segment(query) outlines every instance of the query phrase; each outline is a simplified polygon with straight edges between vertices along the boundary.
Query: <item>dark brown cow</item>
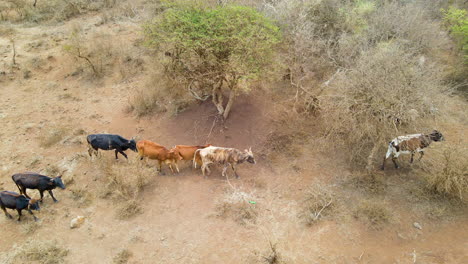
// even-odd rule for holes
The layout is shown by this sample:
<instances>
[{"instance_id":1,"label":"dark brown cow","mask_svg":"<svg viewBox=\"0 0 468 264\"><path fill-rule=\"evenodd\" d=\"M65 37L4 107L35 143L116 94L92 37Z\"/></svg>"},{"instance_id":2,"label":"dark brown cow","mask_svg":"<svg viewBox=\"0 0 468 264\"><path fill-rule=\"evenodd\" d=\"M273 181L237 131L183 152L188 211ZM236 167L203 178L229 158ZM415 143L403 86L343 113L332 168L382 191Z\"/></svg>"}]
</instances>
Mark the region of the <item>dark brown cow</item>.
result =
<instances>
[{"instance_id":1,"label":"dark brown cow","mask_svg":"<svg viewBox=\"0 0 468 264\"><path fill-rule=\"evenodd\" d=\"M246 161L250 163L255 164L256 163L251 149L243 151L233 148L227 148L210 146L206 148L197 150L195 153L195 157L199 153L202 161L202 167L201 167L203 175L206 177L205 172L207 169L209 174L210 172L208 165L213 163L218 164L225 164L222 172L222 176L226 178L226 173L228 166L232 166L231 167L237 179L239 177L235 169L235 165L242 163ZM196 162L194 157L194 165L196 168Z\"/></svg>"},{"instance_id":2,"label":"dark brown cow","mask_svg":"<svg viewBox=\"0 0 468 264\"><path fill-rule=\"evenodd\" d=\"M177 151L173 149L169 150L163 146L148 140L142 140L137 142L137 147L140 160L143 160L143 158L153 159L154 160L158 160L159 164L159 172L162 172L162 163L168 164L173 174L174 172L172 165L174 165L179 173L179 169L177 165L177 160L181 160L182 158Z\"/></svg>"},{"instance_id":3,"label":"dark brown cow","mask_svg":"<svg viewBox=\"0 0 468 264\"><path fill-rule=\"evenodd\" d=\"M33 214L31 210L40 210L40 208L37 199L29 199L24 196L14 192L6 191L2 191L0 194L0 207L8 218L13 218L6 210L6 208L13 209L17 210L18 214L18 221L22 220L21 219L22 213L21 211L25 209L33 216L35 221L37 221L37 217Z\"/></svg>"}]
</instances>

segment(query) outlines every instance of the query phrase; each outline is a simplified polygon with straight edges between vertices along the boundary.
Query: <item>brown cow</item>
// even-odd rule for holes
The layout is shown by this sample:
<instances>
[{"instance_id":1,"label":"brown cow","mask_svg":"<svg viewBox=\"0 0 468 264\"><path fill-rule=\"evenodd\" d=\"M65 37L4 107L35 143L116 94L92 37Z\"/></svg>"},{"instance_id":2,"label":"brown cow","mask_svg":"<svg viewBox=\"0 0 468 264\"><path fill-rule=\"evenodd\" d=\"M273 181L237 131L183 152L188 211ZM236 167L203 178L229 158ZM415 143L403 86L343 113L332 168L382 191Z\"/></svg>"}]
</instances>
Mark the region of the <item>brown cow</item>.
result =
<instances>
[{"instance_id":1,"label":"brown cow","mask_svg":"<svg viewBox=\"0 0 468 264\"><path fill-rule=\"evenodd\" d=\"M210 172L208 165L212 163L221 164L225 164L222 172L222 176L226 177L226 172L229 164L231 167L237 179L239 177L235 169L235 165L242 163L246 161L250 163L255 164L256 163L251 149L243 151L233 148L227 148L211 146L203 149L196 150L195 155L199 154L201 158L202 162L202 167L201 167L203 175L205 175L205 170L208 170L208 175ZM195 157L194 159L194 166L196 167Z\"/></svg>"},{"instance_id":2,"label":"brown cow","mask_svg":"<svg viewBox=\"0 0 468 264\"><path fill-rule=\"evenodd\" d=\"M195 152L199 149L203 149L207 147L211 146L211 144L208 144L204 145L195 146L183 145L177 145L172 149L176 149L174 150L178 151L179 155L183 157L181 158L184 160L194 161L194 156L196 161L201 167L201 159L199 155L198 155L195 157Z\"/></svg>"},{"instance_id":3,"label":"brown cow","mask_svg":"<svg viewBox=\"0 0 468 264\"><path fill-rule=\"evenodd\" d=\"M173 174L174 172L172 165L176 166L177 172L179 172L179 169L177 165L177 160L181 160L182 158L176 150L174 149L169 150L163 146L153 142L146 140L142 140L137 142L137 147L139 156L141 161L144 158L152 159L154 160L158 160L159 164L159 172L162 172L162 162L168 164Z\"/></svg>"}]
</instances>

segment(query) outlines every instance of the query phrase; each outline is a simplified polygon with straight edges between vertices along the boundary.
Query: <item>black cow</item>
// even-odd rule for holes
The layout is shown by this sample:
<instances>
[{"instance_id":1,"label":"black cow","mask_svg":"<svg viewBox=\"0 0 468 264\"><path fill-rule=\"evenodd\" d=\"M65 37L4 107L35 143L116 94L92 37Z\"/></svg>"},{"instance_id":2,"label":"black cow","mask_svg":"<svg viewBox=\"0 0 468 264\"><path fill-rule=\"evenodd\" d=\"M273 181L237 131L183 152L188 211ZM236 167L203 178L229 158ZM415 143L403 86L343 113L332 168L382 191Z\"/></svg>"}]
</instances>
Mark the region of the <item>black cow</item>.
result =
<instances>
[{"instance_id":1,"label":"black cow","mask_svg":"<svg viewBox=\"0 0 468 264\"><path fill-rule=\"evenodd\" d=\"M65 185L64 185L60 176L53 178L38 174L39 173L27 172L24 173L20 173L12 175L13 180L17 186L21 194L25 195L26 197L31 198L26 194L26 189L35 189L39 190L40 195L40 199L41 203L43 199L43 192L48 191L54 202L59 202L54 196L52 190L58 187L65 190Z\"/></svg>"},{"instance_id":2,"label":"black cow","mask_svg":"<svg viewBox=\"0 0 468 264\"><path fill-rule=\"evenodd\" d=\"M106 150L115 150L115 156L118 160L118 153L122 154L126 159L128 159L127 155L123 152L130 149L137 152L136 143L134 139L128 140L118 135L108 134L92 134L87 136L87 141L89 145L88 153L92 157L93 152L97 156L99 149Z\"/></svg>"},{"instance_id":3,"label":"black cow","mask_svg":"<svg viewBox=\"0 0 468 264\"><path fill-rule=\"evenodd\" d=\"M0 206L3 211L7 217L12 218L12 217L6 210L6 208L12 209L16 209L18 213L18 221L20 221L22 215L21 211L25 209L33 216L35 221L37 221L37 217L33 214L31 210L40 210L40 208L37 200L28 198L24 196L14 192L6 191L2 191L0 194Z\"/></svg>"}]
</instances>

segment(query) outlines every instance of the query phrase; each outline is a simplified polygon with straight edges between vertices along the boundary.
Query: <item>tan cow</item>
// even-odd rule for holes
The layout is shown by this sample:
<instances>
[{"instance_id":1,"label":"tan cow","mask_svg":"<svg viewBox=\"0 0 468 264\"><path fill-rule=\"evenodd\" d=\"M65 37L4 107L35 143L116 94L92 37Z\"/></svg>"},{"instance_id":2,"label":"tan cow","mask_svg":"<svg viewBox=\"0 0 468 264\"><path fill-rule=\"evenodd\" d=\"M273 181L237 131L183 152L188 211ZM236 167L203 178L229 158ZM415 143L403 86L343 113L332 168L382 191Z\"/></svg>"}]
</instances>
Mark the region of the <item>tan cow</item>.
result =
<instances>
[{"instance_id":1,"label":"tan cow","mask_svg":"<svg viewBox=\"0 0 468 264\"><path fill-rule=\"evenodd\" d=\"M208 175L210 172L209 165L213 163L218 164L225 164L222 172L222 176L226 177L226 172L229 164L231 167L237 179L239 177L235 169L235 165L242 163L246 161L250 163L255 164L256 163L251 149L243 151L233 148L227 148L210 146L205 148L201 149L195 151L195 157L198 153L202 161L201 169L203 174L206 178L205 171L208 170ZM194 157L194 165L196 168L196 162Z\"/></svg>"},{"instance_id":2,"label":"tan cow","mask_svg":"<svg viewBox=\"0 0 468 264\"><path fill-rule=\"evenodd\" d=\"M172 166L173 164L179 173L179 169L177 165L177 161L182 159L178 152L174 149L169 150L163 146L148 140L142 140L137 142L137 148L140 159L146 158L156 160L158 160L159 164L159 172L162 172L162 164L163 162L168 165L174 174L174 171Z\"/></svg>"},{"instance_id":3,"label":"tan cow","mask_svg":"<svg viewBox=\"0 0 468 264\"><path fill-rule=\"evenodd\" d=\"M211 144L207 144L205 145L194 146L184 145L177 145L172 149L175 149L179 154L182 158L184 160L189 160L191 161L195 159L197 163L201 166L201 159L199 155L198 154L195 158L195 153L198 149L202 149L211 146Z\"/></svg>"}]
</instances>

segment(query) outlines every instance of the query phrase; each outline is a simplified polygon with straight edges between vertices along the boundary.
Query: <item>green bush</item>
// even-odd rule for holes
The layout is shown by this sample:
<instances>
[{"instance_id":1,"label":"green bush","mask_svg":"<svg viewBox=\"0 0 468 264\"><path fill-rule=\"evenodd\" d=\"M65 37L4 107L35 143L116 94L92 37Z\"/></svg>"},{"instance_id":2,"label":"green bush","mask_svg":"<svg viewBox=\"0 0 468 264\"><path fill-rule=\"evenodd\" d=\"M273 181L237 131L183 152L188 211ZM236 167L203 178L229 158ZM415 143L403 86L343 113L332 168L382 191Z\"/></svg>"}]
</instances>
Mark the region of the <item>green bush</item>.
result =
<instances>
[{"instance_id":1,"label":"green bush","mask_svg":"<svg viewBox=\"0 0 468 264\"><path fill-rule=\"evenodd\" d=\"M444 22L453 38L458 42L458 44L465 54L465 59L468 63L468 15L467 10L463 9L459 9L452 6L447 9L442 9L443 17Z\"/></svg>"},{"instance_id":2,"label":"green bush","mask_svg":"<svg viewBox=\"0 0 468 264\"><path fill-rule=\"evenodd\" d=\"M279 29L273 22L251 8L231 5L212 8L192 3L169 5L163 14L144 26L144 31L147 45L166 55L165 66L166 72L173 78L188 86L190 93L198 99L205 100L211 96L213 102L217 108L220 115L227 117L234 101L235 96L241 92L248 92L249 88L248 84L250 80L258 78L264 67L269 63L273 53L273 46L279 42L281 37ZM229 102L224 106L223 89L227 89L229 93Z\"/></svg>"}]
</instances>

